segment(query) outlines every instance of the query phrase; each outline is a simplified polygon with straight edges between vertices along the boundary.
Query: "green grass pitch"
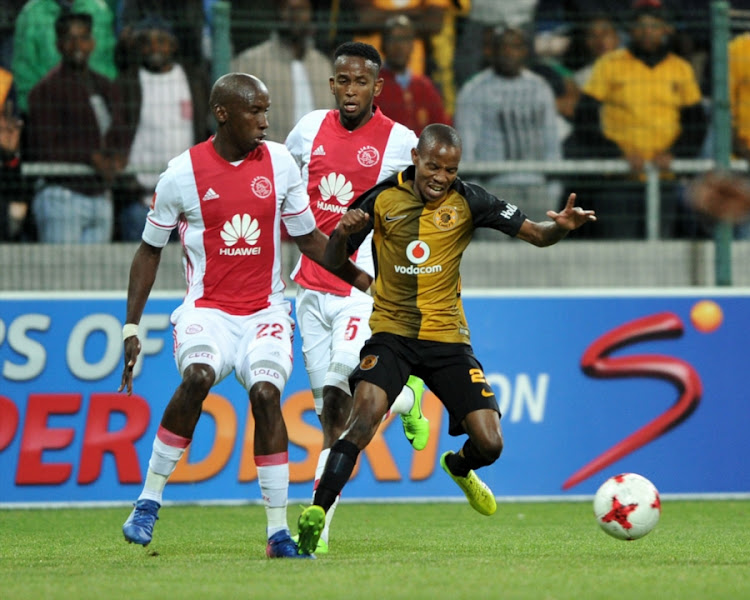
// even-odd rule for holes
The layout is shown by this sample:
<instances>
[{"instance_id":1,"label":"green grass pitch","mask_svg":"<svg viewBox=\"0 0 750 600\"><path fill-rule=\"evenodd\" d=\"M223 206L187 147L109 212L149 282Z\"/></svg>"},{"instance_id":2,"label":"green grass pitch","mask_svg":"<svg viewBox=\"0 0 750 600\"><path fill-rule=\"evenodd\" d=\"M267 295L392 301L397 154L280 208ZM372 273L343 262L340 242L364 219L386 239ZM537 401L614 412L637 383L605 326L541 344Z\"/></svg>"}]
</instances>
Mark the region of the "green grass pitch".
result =
<instances>
[{"instance_id":1,"label":"green grass pitch","mask_svg":"<svg viewBox=\"0 0 750 600\"><path fill-rule=\"evenodd\" d=\"M127 507L30 510L0 510L0 599L175 599L294 598L302 600L407 598L411 600L470 599L659 599L750 599L750 500L665 501L659 526L645 538L627 543L609 537L598 528L589 502L500 503L494 517L482 517L464 503L401 504L340 504L332 528L331 553L314 561L265 559L265 516L262 506L164 506L151 545L146 548L125 543L120 527L130 511ZM293 532L300 507L289 507L289 519Z\"/></svg>"}]
</instances>

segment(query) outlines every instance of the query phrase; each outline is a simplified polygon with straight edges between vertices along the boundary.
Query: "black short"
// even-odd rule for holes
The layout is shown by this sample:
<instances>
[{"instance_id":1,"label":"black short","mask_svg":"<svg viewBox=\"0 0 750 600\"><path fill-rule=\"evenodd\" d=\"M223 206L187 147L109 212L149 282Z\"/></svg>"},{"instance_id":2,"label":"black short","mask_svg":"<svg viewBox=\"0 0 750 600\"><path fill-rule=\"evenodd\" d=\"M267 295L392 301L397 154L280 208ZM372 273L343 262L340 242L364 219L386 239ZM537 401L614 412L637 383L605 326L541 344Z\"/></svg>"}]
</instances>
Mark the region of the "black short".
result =
<instances>
[{"instance_id":1,"label":"black short","mask_svg":"<svg viewBox=\"0 0 750 600\"><path fill-rule=\"evenodd\" d=\"M449 433L454 436L464 433L461 423L468 413L487 408L500 412L494 392L485 378L482 367L469 345L412 339L388 333L373 334L360 351L360 363L351 374L349 380L351 389L355 390L357 382L363 380L374 384L386 391L391 406L411 374L420 377L448 410L450 417Z\"/></svg>"}]
</instances>

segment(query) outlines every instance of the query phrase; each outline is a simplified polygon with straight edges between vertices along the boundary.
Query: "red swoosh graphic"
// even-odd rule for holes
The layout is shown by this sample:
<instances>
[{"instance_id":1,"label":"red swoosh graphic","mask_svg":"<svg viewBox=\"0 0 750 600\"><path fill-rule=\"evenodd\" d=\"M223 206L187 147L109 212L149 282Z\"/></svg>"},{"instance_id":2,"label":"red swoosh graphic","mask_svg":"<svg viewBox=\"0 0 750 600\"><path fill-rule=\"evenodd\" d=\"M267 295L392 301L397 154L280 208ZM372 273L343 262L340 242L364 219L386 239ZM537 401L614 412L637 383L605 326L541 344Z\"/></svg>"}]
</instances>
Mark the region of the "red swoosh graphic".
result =
<instances>
[{"instance_id":1,"label":"red swoosh graphic","mask_svg":"<svg viewBox=\"0 0 750 600\"><path fill-rule=\"evenodd\" d=\"M608 357L612 352L628 345L647 340L677 338L684 333L684 325L675 313L665 312L634 320L603 335L588 347L581 360L582 371L592 377L601 378L648 377L663 379L672 382L679 391L679 396L674 405L647 424L617 443L573 474L561 487L565 490L576 485L630 453L658 438L687 419L698 406L702 393L702 385L699 375L689 363L676 358L663 355L639 355L616 358Z\"/></svg>"}]
</instances>

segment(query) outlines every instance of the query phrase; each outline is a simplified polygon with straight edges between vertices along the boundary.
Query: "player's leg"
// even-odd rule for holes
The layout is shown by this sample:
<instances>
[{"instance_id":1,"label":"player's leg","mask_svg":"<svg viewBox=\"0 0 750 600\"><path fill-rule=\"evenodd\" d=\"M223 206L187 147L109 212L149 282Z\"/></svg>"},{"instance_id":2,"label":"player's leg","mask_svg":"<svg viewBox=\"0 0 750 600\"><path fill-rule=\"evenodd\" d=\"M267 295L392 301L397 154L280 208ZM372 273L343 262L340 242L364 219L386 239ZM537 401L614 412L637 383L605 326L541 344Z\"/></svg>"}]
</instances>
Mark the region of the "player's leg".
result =
<instances>
[{"instance_id":1,"label":"player's leg","mask_svg":"<svg viewBox=\"0 0 750 600\"><path fill-rule=\"evenodd\" d=\"M440 464L462 490L473 508L484 515L492 515L496 510L496 501L492 492L476 473L477 469L494 463L502 452L503 442L499 409L492 389L485 379L481 366L466 346L463 354L458 347L456 356L447 358L448 362L441 364L437 357L431 357L432 370L427 379L429 386L445 405L450 415L449 433L455 436L466 432L469 437L458 452L448 451L441 456Z\"/></svg>"},{"instance_id":2,"label":"player's leg","mask_svg":"<svg viewBox=\"0 0 750 600\"><path fill-rule=\"evenodd\" d=\"M317 461L312 492L314 494L327 459L332 444L343 431L342 427L351 408L351 398L348 391L348 384L345 392L335 387L326 386L329 369L340 369L331 362L331 336L332 328L331 317L326 309L326 299L332 297L327 294L301 288L297 296L296 307L297 324L302 338L302 350L313 396L315 411L321 423L323 434L323 445ZM316 554L328 552L328 533L335 506L326 516L326 528L315 551Z\"/></svg>"},{"instance_id":3,"label":"player's leg","mask_svg":"<svg viewBox=\"0 0 750 600\"><path fill-rule=\"evenodd\" d=\"M123 526L123 534L128 542L148 545L152 539L154 526L162 500L163 491L170 476L189 445L201 413L202 404L213 384L231 372L231 364L226 359L231 352L231 344L223 330L224 324L212 314L199 309L185 310L178 309L173 316L176 348L175 359L183 379L165 409L153 444L144 486L130 515Z\"/></svg>"},{"instance_id":4,"label":"player's leg","mask_svg":"<svg viewBox=\"0 0 750 600\"><path fill-rule=\"evenodd\" d=\"M372 310L372 299L364 294L345 298L329 296L328 303L332 305L331 352L331 364L326 381L327 386L338 387L344 394L349 395L349 387L346 378L358 363L360 349L371 334L369 320ZM411 374L406 383L390 407L390 411L400 415L406 438L417 451L426 448L429 437L429 421L424 416L421 409L421 403L424 391L424 382ZM344 396L335 397L331 392L331 403L326 399L324 406L331 411L329 420L331 424L330 439L332 444L339 437L350 409L344 403Z\"/></svg>"},{"instance_id":5,"label":"player's leg","mask_svg":"<svg viewBox=\"0 0 750 600\"><path fill-rule=\"evenodd\" d=\"M304 510L298 521L300 552L309 552L316 547L325 523L325 514L335 502L352 473L360 452L368 445L387 412L392 401L398 394L409 374L410 366L399 354L395 336L381 334L371 337L362 349L360 363L350 377L351 384L356 387L353 399L353 407L343 435L332 445L329 456L314 495L313 505Z\"/></svg>"},{"instance_id":6,"label":"player's leg","mask_svg":"<svg viewBox=\"0 0 750 600\"><path fill-rule=\"evenodd\" d=\"M267 519L267 541L266 553L269 558L299 558L297 545L291 538L287 520L287 511L289 480L288 435L281 409L281 396L292 369L292 339L293 323L286 303L279 307L272 307L247 318L242 324L244 334L240 342L235 371L237 378L249 394L250 405L255 424L254 437L254 458L258 475L258 479Z\"/></svg>"}]
</instances>

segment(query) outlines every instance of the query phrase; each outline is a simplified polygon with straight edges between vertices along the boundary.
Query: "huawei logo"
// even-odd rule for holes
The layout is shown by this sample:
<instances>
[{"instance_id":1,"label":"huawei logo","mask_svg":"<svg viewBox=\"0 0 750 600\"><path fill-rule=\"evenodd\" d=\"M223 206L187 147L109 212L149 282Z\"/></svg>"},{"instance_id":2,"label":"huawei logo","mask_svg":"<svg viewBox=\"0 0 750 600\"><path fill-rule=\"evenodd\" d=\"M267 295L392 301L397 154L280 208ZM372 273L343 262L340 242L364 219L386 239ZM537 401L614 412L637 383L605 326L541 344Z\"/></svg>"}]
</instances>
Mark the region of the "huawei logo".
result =
<instances>
[{"instance_id":1,"label":"huawei logo","mask_svg":"<svg viewBox=\"0 0 750 600\"><path fill-rule=\"evenodd\" d=\"M226 246L231 247L235 245L240 239L244 239L247 244L253 246L257 243L261 232L257 219L254 219L248 214L241 215L237 214L230 220L225 223L220 234Z\"/></svg>"},{"instance_id":2,"label":"huawei logo","mask_svg":"<svg viewBox=\"0 0 750 600\"><path fill-rule=\"evenodd\" d=\"M347 205L354 196L351 182L346 179L344 175L331 172L322 178L318 188L321 194L322 200L329 201L332 197L342 205Z\"/></svg>"}]
</instances>

